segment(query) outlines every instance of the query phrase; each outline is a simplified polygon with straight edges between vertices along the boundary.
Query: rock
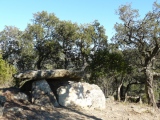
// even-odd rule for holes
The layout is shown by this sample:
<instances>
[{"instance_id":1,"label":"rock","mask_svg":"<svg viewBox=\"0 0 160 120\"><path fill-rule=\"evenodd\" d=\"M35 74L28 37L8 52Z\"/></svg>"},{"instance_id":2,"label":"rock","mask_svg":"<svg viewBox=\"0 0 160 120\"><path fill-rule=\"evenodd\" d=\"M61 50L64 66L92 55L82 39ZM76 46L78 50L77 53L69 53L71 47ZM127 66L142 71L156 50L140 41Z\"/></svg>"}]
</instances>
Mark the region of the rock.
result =
<instances>
[{"instance_id":1,"label":"rock","mask_svg":"<svg viewBox=\"0 0 160 120\"><path fill-rule=\"evenodd\" d=\"M7 90L3 95L4 95L7 101L10 101L14 99L14 95L10 92L12 91Z\"/></svg>"},{"instance_id":2,"label":"rock","mask_svg":"<svg viewBox=\"0 0 160 120\"><path fill-rule=\"evenodd\" d=\"M6 101L6 97L1 95L0 96L0 106L3 107L4 107L4 105Z\"/></svg>"},{"instance_id":3,"label":"rock","mask_svg":"<svg viewBox=\"0 0 160 120\"><path fill-rule=\"evenodd\" d=\"M7 112L14 112L15 113L24 111L23 110L23 109L19 107L11 107L13 108L9 108L4 111Z\"/></svg>"},{"instance_id":4,"label":"rock","mask_svg":"<svg viewBox=\"0 0 160 120\"><path fill-rule=\"evenodd\" d=\"M0 94L0 116L3 116L4 106L4 105L6 101L6 97L5 96L1 96Z\"/></svg>"},{"instance_id":5,"label":"rock","mask_svg":"<svg viewBox=\"0 0 160 120\"><path fill-rule=\"evenodd\" d=\"M52 91L51 90L51 89L49 85L46 80L41 80L33 82L32 87L32 103L34 103L34 104L46 107L52 107L56 106L54 107L58 106L57 100L56 99Z\"/></svg>"},{"instance_id":6,"label":"rock","mask_svg":"<svg viewBox=\"0 0 160 120\"><path fill-rule=\"evenodd\" d=\"M80 71L81 72L77 71L74 71L62 69L57 69L53 70L32 70L24 72L19 73L14 75L14 78L19 79L29 79L33 80L34 78L34 80L47 79L56 79L61 78L68 79L73 80L71 79L76 80L80 80L82 77L82 72Z\"/></svg>"},{"instance_id":7,"label":"rock","mask_svg":"<svg viewBox=\"0 0 160 120\"><path fill-rule=\"evenodd\" d=\"M71 82L70 84L66 86L62 86L57 90L58 96L58 101L60 105L67 107L80 107L86 109L90 108L97 109L104 109L105 107L105 97L101 89L96 85L87 83L83 83L79 82L77 83Z\"/></svg>"},{"instance_id":8,"label":"rock","mask_svg":"<svg viewBox=\"0 0 160 120\"><path fill-rule=\"evenodd\" d=\"M25 93L19 92L17 92L19 93L14 95L14 99L19 100L17 101L21 101L27 103L29 101L28 97Z\"/></svg>"},{"instance_id":9,"label":"rock","mask_svg":"<svg viewBox=\"0 0 160 120\"><path fill-rule=\"evenodd\" d=\"M44 107L40 107L40 111L41 110L45 111L45 108Z\"/></svg>"}]
</instances>

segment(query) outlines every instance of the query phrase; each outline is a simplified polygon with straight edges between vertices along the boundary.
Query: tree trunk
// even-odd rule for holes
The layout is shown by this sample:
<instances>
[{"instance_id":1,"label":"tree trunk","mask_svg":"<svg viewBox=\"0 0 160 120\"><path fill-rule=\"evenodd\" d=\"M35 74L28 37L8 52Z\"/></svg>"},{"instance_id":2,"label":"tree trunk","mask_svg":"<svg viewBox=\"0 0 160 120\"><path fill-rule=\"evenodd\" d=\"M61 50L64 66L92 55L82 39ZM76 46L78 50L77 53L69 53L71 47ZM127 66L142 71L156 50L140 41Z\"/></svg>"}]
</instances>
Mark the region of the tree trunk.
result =
<instances>
[{"instance_id":1,"label":"tree trunk","mask_svg":"<svg viewBox=\"0 0 160 120\"><path fill-rule=\"evenodd\" d=\"M68 63L67 65L68 62L66 57L68 56L65 55L64 68L65 69L67 69Z\"/></svg>"},{"instance_id":2,"label":"tree trunk","mask_svg":"<svg viewBox=\"0 0 160 120\"><path fill-rule=\"evenodd\" d=\"M126 88L124 95L124 101L127 102L127 93L129 89L131 84L129 83Z\"/></svg>"},{"instance_id":3,"label":"tree trunk","mask_svg":"<svg viewBox=\"0 0 160 120\"><path fill-rule=\"evenodd\" d=\"M38 70L41 70L41 66L42 60L43 59L39 58L36 65Z\"/></svg>"},{"instance_id":4,"label":"tree trunk","mask_svg":"<svg viewBox=\"0 0 160 120\"><path fill-rule=\"evenodd\" d=\"M123 84L122 82L118 87L117 95L118 101L121 101L121 88Z\"/></svg>"},{"instance_id":5,"label":"tree trunk","mask_svg":"<svg viewBox=\"0 0 160 120\"><path fill-rule=\"evenodd\" d=\"M124 102L127 102L128 98L127 92L126 91L125 96Z\"/></svg>"},{"instance_id":6,"label":"tree trunk","mask_svg":"<svg viewBox=\"0 0 160 120\"><path fill-rule=\"evenodd\" d=\"M153 87L153 76L152 72L148 69L147 68L145 72L146 78L145 85L146 95L148 100L148 104L156 108L157 108L157 107L154 94Z\"/></svg>"}]
</instances>

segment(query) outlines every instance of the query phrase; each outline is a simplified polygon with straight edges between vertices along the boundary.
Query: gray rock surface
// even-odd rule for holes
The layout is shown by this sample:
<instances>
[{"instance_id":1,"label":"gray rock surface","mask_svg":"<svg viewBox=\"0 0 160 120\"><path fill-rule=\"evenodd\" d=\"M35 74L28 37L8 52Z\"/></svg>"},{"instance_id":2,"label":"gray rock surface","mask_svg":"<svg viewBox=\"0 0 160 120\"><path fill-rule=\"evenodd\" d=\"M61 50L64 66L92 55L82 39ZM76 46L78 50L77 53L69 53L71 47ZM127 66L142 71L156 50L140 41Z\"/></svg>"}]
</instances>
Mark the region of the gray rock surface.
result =
<instances>
[{"instance_id":1,"label":"gray rock surface","mask_svg":"<svg viewBox=\"0 0 160 120\"><path fill-rule=\"evenodd\" d=\"M14 99L25 102L28 102L29 101L28 97L25 93L19 92L17 92L19 93L14 95Z\"/></svg>"},{"instance_id":2,"label":"gray rock surface","mask_svg":"<svg viewBox=\"0 0 160 120\"><path fill-rule=\"evenodd\" d=\"M71 80L73 79L74 80L80 80L82 76L82 72L76 71L78 72L69 70L61 69L56 69L54 70L32 70L24 72L18 73L14 75L14 78L19 79L33 79L31 80L35 79L33 80L39 79L37 80L44 79L55 79L62 78L67 79L67 78Z\"/></svg>"},{"instance_id":3,"label":"gray rock surface","mask_svg":"<svg viewBox=\"0 0 160 120\"><path fill-rule=\"evenodd\" d=\"M6 108L5 112L16 112L14 113L22 112L24 110L22 108L18 107L12 107L7 109Z\"/></svg>"},{"instance_id":4,"label":"gray rock surface","mask_svg":"<svg viewBox=\"0 0 160 120\"><path fill-rule=\"evenodd\" d=\"M6 97L1 95L0 96L0 116L2 116L3 115L4 105L6 101Z\"/></svg>"},{"instance_id":5,"label":"gray rock surface","mask_svg":"<svg viewBox=\"0 0 160 120\"><path fill-rule=\"evenodd\" d=\"M75 82L76 83L72 82L70 84L66 86L62 86L57 90L58 96L58 101L60 105L67 107L80 107L84 109L89 109L87 108L94 109L104 109L105 107L105 97L101 89L96 85L87 83Z\"/></svg>"},{"instance_id":6,"label":"gray rock surface","mask_svg":"<svg viewBox=\"0 0 160 120\"><path fill-rule=\"evenodd\" d=\"M3 107L6 101L6 97L1 95L0 96L0 106Z\"/></svg>"},{"instance_id":7,"label":"gray rock surface","mask_svg":"<svg viewBox=\"0 0 160 120\"><path fill-rule=\"evenodd\" d=\"M58 106L58 104L56 98L51 89L49 85L46 80L41 80L33 82L32 87L32 103L34 103L34 104L46 107L51 107Z\"/></svg>"}]
</instances>

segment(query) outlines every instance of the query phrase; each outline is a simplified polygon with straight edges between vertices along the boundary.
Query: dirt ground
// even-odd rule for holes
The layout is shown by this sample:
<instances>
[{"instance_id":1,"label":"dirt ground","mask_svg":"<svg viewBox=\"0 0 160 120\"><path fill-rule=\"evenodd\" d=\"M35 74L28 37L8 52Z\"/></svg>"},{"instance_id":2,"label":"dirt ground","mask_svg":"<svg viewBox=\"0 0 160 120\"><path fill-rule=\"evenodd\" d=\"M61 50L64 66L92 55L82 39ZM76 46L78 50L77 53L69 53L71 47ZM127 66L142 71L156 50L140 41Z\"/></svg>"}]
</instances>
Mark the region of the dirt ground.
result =
<instances>
[{"instance_id":1,"label":"dirt ground","mask_svg":"<svg viewBox=\"0 0 160 120\"><path fill-rule=\"evenodd\" d=\"M52 108L45 108L41 106L34 105L30 103L26 103L15 100L11 97L8 97L7 95L7 102L5 103L4 114L1 118L0 116L0 120L160 120L160 109L156 110L146 105L142 104L143 105L131 103L116 102L106 103L106 109L102 110L89 109L87 110L82 109L78 108L67 108L61 107L50 109ZM7 91L1 89L1 94L3 94ZM10 91L13 95L13 90L11 90Z\"/></svg>"}]
</instances>

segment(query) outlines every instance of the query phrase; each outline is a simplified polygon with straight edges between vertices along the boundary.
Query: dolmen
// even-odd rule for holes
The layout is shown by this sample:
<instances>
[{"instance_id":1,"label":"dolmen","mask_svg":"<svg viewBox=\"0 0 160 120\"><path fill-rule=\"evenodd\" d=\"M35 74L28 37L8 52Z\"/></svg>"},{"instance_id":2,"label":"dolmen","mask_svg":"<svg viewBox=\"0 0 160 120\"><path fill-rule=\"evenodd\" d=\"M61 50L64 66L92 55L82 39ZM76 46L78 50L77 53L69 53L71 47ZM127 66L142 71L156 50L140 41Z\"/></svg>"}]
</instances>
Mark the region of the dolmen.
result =
<instances>
[{"instance_id":1,"label":"dolmen","mask_svg":"<svg viewBox=\"0 0 160 120\"><path fill-rule=\"evenodd\" d=\"M21 92L23 92L27 94L33 104L39 105L45 107L52 107L52 108L60 106L69 107L79 107L85 109L103 109L105 108L105 104L106 102L105 97L101 89L97 85L84 82L82 82L83 72L81 71L74 71L63 69L57 69L53 70L30 70L25 72L21 72L14 75L14 78L19 81L21 81L20 88Z\"/></svg>"}]
</instances>

